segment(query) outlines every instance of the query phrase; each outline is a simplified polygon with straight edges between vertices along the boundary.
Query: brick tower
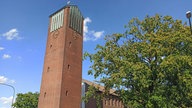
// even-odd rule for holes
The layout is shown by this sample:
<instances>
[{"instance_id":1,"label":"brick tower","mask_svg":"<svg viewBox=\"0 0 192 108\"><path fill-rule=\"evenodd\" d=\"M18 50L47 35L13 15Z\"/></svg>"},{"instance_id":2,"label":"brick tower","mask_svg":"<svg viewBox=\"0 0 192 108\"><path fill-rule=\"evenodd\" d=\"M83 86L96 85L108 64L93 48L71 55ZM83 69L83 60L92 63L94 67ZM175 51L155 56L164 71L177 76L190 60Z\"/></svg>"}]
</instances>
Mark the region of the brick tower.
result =
<instances>
[{"instance_id":1,"label":"brick tower","mask_svg":"<svg viewBox=\"0 0 192 108\"><path fill-rule=\"evenodd\" d=\"M82 54L83 32L83 17L77 6L73 5L67 5L54 13L50 15L50 21L48 29L48 35L47 40L46 51L44 61L44 66L42 76L42 80L41 84L39 100L38 104L38 108L80 108L81 104L81 93L82 71Z\"/></svg>"}]
</instances>

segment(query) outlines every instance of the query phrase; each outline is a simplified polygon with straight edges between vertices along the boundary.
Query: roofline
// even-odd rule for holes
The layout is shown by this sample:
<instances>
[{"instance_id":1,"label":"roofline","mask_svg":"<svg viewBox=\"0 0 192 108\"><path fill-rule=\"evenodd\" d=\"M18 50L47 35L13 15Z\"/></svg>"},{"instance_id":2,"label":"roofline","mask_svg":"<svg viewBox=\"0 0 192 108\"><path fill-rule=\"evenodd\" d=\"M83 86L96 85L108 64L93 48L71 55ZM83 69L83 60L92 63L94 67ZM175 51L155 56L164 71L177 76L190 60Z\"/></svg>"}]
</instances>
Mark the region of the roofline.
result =
<instances>
[{"instance_id":1,"label":"roofline","mask_svg":"<svg viewBox=\"0 0 192 108\"><path fill-rule=\"evenodd\" d=\"M71 6L73 6L77 7L77 5L66 5L64 6L55 12L48 16L51 17L55 14L62 10L63 9L67 8Z\"/></svg>"},{"instance_id":2,"label":"roofline","mask_svg":"<svg viewBox=\"0 0 192 108\"><path fill-rule=\"evenodd\" d=\"M89 86L93 86L100 89L99 90L99 91L104 92L105 91L104 86L101 85L87 80L83 79L82 78L82 83L85 83L89 85ZM109 92L110 95L119 96L114 92L117 90L111 89L110 88Z\"/></svg>"}]
</instances>

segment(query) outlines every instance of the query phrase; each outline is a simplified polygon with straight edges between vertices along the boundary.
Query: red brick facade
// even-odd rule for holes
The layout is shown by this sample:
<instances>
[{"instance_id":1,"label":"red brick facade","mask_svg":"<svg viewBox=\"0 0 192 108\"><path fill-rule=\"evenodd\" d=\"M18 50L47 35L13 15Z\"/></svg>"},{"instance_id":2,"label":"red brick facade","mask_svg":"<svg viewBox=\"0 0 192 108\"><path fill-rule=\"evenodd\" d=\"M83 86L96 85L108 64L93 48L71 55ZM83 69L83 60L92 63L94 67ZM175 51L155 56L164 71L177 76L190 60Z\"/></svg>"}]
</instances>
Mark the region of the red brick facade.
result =
<instances>
[{"instance_id":1,"label":"red brick facade","mask_svg":"<svg viewBox=\"0 0 192 108\"><path fill-rule=\"evenodd\" d=\"M71 16L70 12L71 8L72 7L77 10L76 6L66 6L50 16L50 23L49 25L47 41L46 50L44 61L44 66L42 76L42 80L39 99L38 108L80 108L81 106L81 92L82 70L82 49L83 37L82 32L83 24L83 20L81 20L81 22L78 20L76 25L81 25L81 29L77 28L71 28L70 25ZM73 21L72 24L74 24ZM77 16L72 16L75 17ZM76 32L79 31L81 32Z\"/></svg>"},{"instance_id":2,"label":"red brick facade","mask_svg":"<svg viewBox=\"0 0 192 108\"><path fill-rule=\"evenodd\" d=\"M120 100L116 94L113 93L116 91L111 89L110 91L110 95L104 98L100 101L101 108L124 108L122 101ZM87 90L88 92L88 87L91 86L95 86L93 87L99 88L98 95L102 92L104 91L104 87L89 81L85 80L83 80L82 83L82 91L84 91L85 91L85 94ZM90 99L89 99L88 103L84 103L85 105L83 106L82 104L82 108L97 108L96 100L92 98ZM85 89L83 90L83 86ZM82 94L84 94L83 92Z\"/></svg>"}]
</instances>

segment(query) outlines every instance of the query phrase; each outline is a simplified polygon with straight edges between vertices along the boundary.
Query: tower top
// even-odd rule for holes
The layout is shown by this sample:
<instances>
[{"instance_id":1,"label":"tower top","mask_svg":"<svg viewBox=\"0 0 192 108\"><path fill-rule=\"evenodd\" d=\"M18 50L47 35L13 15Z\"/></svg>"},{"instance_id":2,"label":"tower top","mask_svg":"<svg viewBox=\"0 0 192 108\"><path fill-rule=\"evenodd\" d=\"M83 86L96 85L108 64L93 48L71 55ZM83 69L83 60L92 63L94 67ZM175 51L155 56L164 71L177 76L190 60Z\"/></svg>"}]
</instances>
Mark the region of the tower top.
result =
<instances>
[{"instance_id":1,"label":"tower top","mask_svg":"<svg viewBox=\"0 0 192 108\"><path fill-rule=\"evenodd\" d=\"M80 11L77 5L66 5L49 16L51 19L52 20L50 32L52 32L60 28L61 27L62 27L64 19L64 14L67 14L64 12L68 12L63 10L68 10L69 14L67 17L69 18L69 24L66 26L68 26L77 32L81 34L83 34L83 28L82 30L83 23L82 23L84 19L83 16Z\"/></svg>"},{"instance_id":2,"label":"tower top","mask_svg":"<svg viewBox=\"0 0 192 108\"><path fill-rule=\"evenodd\" d=\"M81 13L79 9L78 8L78 6L76 5L71 5L70 3L72 2L69 1L66 3L68 4L64 6L55 12L48 16L51 17L55 14L64 9L68 7L70 8L71 6L73 8L74 6L77 10L78 9L80 13ZM69 5L68 3L69 2ZM82 15L83 14L81 14L81 15Z\"/></svg>"}]
</instances>

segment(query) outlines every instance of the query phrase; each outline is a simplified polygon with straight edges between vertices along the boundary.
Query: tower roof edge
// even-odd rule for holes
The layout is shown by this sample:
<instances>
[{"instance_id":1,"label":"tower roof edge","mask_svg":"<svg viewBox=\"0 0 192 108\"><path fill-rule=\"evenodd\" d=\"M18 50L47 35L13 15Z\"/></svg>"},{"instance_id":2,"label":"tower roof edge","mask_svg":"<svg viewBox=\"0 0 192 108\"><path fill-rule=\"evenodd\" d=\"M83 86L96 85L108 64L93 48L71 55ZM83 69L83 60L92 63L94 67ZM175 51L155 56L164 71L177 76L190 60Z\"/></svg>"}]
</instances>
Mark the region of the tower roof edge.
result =
<instances>
[{"instance_id":1,"label":"tower roof edge","mask_svg":"<svg viewBox=\"0 0 192 108\"><path fill-rule=\"evenodd\" d=\"M78 7L77 5L67 5L63 6L63 7L59 9L55 12L48 16L51 17L55 14L62 10L63 9L71 7L71 6Z\"/></svg>"}]
</instances>

